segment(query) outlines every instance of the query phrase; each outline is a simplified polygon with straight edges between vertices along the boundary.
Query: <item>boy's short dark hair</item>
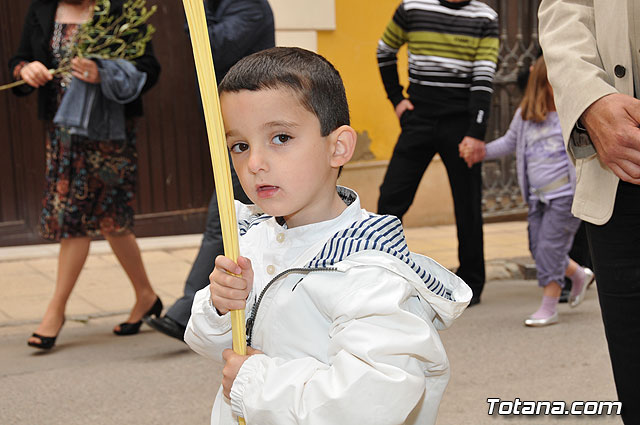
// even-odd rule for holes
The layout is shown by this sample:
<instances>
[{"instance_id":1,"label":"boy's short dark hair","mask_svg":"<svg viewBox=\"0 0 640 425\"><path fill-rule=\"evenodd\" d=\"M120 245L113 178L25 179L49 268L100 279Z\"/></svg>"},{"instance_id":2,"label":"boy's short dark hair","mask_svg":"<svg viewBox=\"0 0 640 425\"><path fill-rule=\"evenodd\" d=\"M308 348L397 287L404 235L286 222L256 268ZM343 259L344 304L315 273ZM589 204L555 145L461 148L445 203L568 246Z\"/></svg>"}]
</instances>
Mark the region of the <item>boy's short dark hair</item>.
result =
<instances>
[{"instance_id":1,"label":"boy's short dark hair","mask_svg":"<svg viewBox=\"0 0 640 425\"><path fill-rule=\"evenodd\" d=\"M332 64L320 55L304 49L292 47L276 47L255 53L242 59L231 68L220 84L218 93L231 92L237 92L243 90L255 91L269 89L287 88L298 94L302 105L317 117L320 123L322 137L329 135L334 130L341 126L350 124L349 111L343 82L338 72Z\"/></svg>"}]
</instances>

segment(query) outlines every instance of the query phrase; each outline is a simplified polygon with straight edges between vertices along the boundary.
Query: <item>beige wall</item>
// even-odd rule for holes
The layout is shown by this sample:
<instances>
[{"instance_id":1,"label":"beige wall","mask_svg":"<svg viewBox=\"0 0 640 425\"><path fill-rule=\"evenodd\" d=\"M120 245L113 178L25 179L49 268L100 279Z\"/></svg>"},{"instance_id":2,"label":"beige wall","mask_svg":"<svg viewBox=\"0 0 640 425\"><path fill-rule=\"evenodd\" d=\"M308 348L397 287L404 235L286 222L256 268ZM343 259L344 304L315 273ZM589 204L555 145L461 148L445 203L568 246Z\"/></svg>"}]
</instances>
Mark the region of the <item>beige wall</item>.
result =
<instances>
[{"instance_id":1,"label":"beige wall","mask_svg":"<svg viewBox=\"0 0 640 425\"><path fill-rule=\"evenodd\" d=\"M377 43L400 1L396 0L376 0L373 8L371 0L337 0L336 5L336 31L321 31L318 35L318 52L329 59L339 70L344 80L352 116L352 125L359 132L367 131L371 141L371 150L378 159L390 159L400 129L391 104L388 100L379 74L376 56ZM407 86L407 59L406 46L399 53L399 72L402 84Z\"/></svg>"},{"instance_id":2,"label":"beige wall","mask_svg":"<svg viewBox=\"0 0 640 425\"><path fill-rule=\"evenodd\" d=\"M335 29L335 5L334 0L268 0L274 11L276 25L278 29L289 30L311 29L320 30L331 30Z\"/></svg>"},{"instance_id":3,"label":"beige wall","mask_svg":"<svg viewBox=\"0 0 640 425\"><path fill-rule=\"evenodd\" d=\"M335 9L334 0L269 0L271 6L274 12L274 16L276 28L276 44L279 46L295 46L318 52L317 34L319 30L331 31L336 29L335 18Z\"/></svg>"},{"instance_id":4,"label":"beige wall","mask_svg":"<svg viewBox=\"0 0 640 425\"><path fill-rule=\"evenodd\" d=\"M413 204L403 218L404 227L415 227L453 223L454 212L452 198L445 169L443 164L439 157L435 157L424 175L417 192ZM362 206L369 211L375 212L377 208L377 202L379 194L379 187L382 182L388 163L387 159L377 161L364 161L347 164L343 171L338 183L356 190L359 194Z\"/></svg>"}]
</instances>

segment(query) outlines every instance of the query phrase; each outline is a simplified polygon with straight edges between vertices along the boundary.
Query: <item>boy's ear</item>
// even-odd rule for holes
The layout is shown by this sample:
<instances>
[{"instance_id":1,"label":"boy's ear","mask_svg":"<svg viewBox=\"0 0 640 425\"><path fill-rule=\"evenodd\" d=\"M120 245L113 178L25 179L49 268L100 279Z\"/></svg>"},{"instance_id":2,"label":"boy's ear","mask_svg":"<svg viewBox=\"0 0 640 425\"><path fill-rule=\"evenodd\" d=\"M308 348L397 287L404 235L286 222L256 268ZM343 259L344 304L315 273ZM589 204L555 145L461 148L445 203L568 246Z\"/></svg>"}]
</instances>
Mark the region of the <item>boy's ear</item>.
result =
<instances>
[{"instance_id":1,"label":"boy's ear","mask_svg":"<svg viewBox=\"0 0 640 425\"><path fill-rule=\"evenodd\" d=\"M331 166L337 168L346 164L351 158L356 147L357 135L356 131L351 127L347 125L343 125L332 132L331 137L333 148L331 159Z\"/></svg>"}]
</instances>

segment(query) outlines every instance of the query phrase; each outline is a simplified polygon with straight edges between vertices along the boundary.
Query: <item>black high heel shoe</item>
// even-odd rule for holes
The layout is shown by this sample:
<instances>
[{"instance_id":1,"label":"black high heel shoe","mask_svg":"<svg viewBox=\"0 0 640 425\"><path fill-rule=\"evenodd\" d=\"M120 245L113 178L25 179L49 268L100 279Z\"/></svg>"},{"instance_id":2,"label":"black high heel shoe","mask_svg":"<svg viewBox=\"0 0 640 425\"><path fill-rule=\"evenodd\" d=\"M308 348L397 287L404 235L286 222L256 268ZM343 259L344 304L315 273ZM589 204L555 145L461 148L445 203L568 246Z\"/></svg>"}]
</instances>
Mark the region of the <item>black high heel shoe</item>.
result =
<instances>
[{"instance_id":1,"label":"black high heel shoe","mask_svg":"<svg viewBox=\"0 0 640 425\"><path fill-rule=\"evenodd\" d=\"M29 341L27 341L28 345L32 347L38 348L44 350L49 350L53 348L55 344L57 338L60 333L63 326L67 318L64 318L62 323L58 332L55 336L51 337L44 336L34 332L31 336L40 339L40 343Z\"/></svg>"},{"instance_id":2,"label":"black high heel shoe","mask_svg":"<svg viewBox=\"0 0 640 425\"><path fill-rule=\"evenodd\" d=\"M119 323L120 331L112 330L117 335L130 335L137 334L142 324L142 319L137 322L132 323L128 322ZM155 302L151 308L145 313L143 317L148 317L153 315L157 318L160 317L161 313L163 309L163 305L159 297L157 297Z\"/></svg>"}]
</instances>

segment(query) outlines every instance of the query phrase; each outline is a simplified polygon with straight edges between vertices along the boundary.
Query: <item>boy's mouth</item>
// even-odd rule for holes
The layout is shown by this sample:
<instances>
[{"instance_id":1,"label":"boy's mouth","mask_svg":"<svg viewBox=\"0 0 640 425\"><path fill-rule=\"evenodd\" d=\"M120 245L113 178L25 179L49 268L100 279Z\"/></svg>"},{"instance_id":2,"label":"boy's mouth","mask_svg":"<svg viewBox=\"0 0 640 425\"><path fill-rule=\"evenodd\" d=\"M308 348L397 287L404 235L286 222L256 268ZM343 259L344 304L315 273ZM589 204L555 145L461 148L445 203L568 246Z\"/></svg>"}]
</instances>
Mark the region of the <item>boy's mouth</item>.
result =
<instances>
[{"instance_id":1,"label":"boy's mouth","mask_svg":"<svg viewBox=\"0 0 640 425\"><path fill-rule=\"evenodd\" d=\"M270 185L260 185L256 187L256 191L259 198L268 198L274 196L279 189L279 187Z\"/></svg>"}]
</instances>

